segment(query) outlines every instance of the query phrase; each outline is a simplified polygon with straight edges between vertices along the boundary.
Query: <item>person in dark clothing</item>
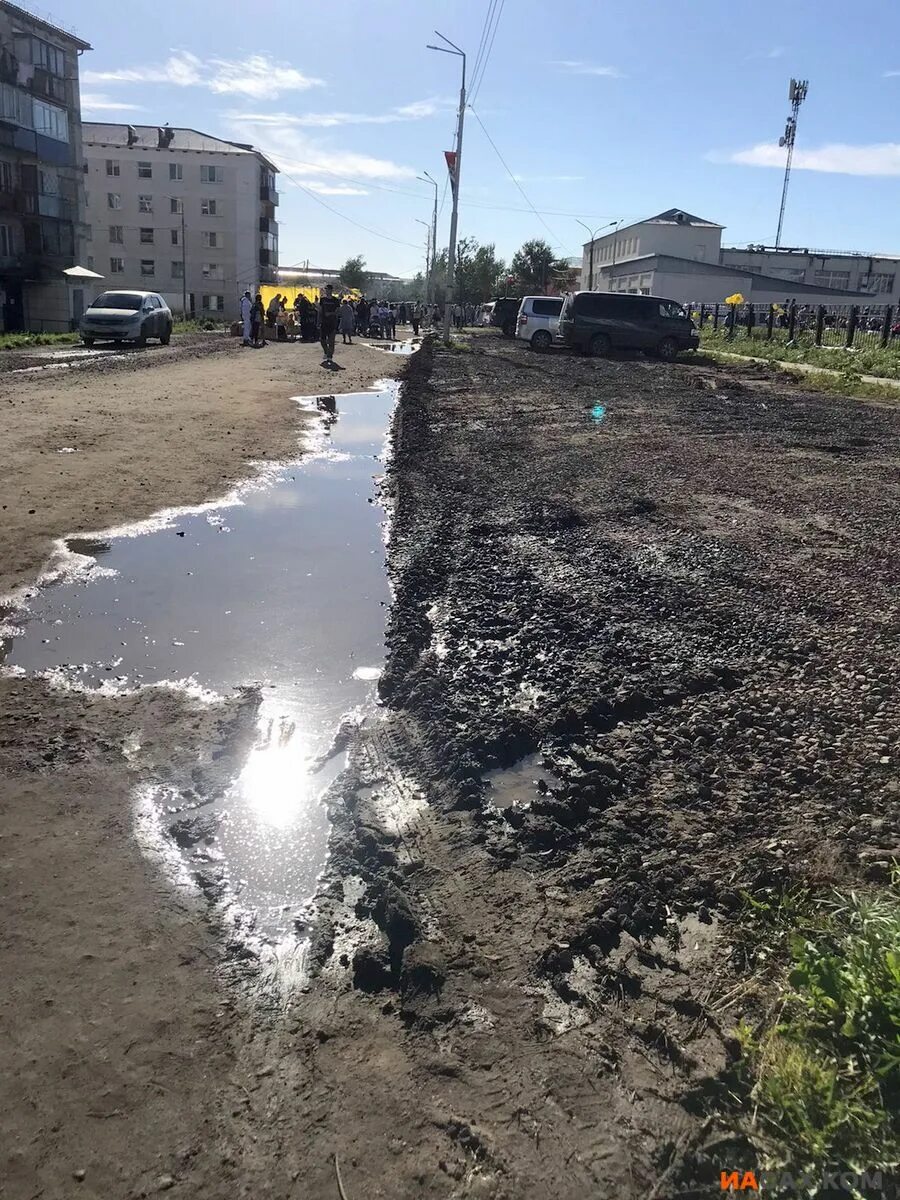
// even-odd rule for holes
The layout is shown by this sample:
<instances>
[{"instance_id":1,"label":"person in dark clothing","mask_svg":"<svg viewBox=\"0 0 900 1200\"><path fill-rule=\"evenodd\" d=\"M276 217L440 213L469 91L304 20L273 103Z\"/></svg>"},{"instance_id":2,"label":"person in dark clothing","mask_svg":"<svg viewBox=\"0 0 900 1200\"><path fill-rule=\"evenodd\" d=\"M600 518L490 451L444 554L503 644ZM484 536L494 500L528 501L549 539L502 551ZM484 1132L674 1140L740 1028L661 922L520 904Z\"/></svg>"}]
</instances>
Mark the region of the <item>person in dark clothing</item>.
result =
<instances>
[{"instance_id":1,"label":"person in dark clothing","mask_svg":"<svg viewBox=\"0 0 900 1200\"><path fill-rule=\"evenodd\" d=\"M356 329L358 336L365 336L368 330L370 307L368 302L364 296L359 299L356 310Z\"/></svg>"},{"instance_id":2,"label":"person in dark clothing","mask_svg":"<svg viewBox=\"0 0 900 1200\"><path fill-rule=\"evenodd\" d=\"M388 310L389 314L388 318L389 326L389 336L392 340L396 340L396 330L397 318L396 305L391 304Z\"/></svg>"},{"instance_id":3,"label":"person in dark clothing","mask_svg":"<svg viewBox=\"0 0 900 1200\"><path fill-rule=\"evenodd\" d=\"M340 301L333 293L333 288L332 284L327 284L319 300L319 324L320 340L325 356L322 365L329 366L333 365L336 334L337 330L340 307Z\"/></svg>"},{"instance_id":4,"label":"person in dark clothing","mask_svg":"<svg viewBox=\"0 0 900 1200\"><path fill-rule=\"evenodd\" d=\"M251 344L255 347L267 345L263 335L264 331L265 311L261 293L257 292L251 308L250 321L251 332L250 336Z\"/></svg>"}]
</instances>

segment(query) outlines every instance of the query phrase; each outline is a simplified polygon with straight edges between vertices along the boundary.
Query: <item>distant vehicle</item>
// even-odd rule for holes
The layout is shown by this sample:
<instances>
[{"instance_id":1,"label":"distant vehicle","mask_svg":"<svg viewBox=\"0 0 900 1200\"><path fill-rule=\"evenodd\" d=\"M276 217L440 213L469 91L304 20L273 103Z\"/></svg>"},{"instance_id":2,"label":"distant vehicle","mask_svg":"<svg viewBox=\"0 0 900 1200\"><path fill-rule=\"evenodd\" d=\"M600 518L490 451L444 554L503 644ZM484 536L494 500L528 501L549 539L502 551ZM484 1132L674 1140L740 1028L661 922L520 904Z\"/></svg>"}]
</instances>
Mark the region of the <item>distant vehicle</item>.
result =
<instances>
[{"instance_id":1,"label":"distant vehicle","mask_svg":"<svg viewBox=\"0 0 900 1200\"><path fill-rule=\"evenodd\" d=\"M686 309L680 302L660 297L616 293L580 291L566 294L560 316L558 337L567 346L595 356L603 356L616 348L641 350L668 361L674 360L680 351L699 348L699 337Z\"/></svg>"},{"instance_id":2,"label":"distant vehicle","mask_svg":"<svg viewBox=\"0 0 900 1200\"><path fill-rule=\"evenodd\" d=\"M491 314L490 325L501 329L505 336L511 337L515 335L519 307L521 302L521 297L510 298L505 297L494 300Z\"/></svg>"},{"instance_id":3,"label":"distant vehicle","mask_svg":"<svg viewBox=\"0 0 900 1200\"><path fill-rule=\"evenodd\" d=\"M538 351L547 351L552 345L557 332L563 301L563 297L527 296L522 299L518 312L517 322L515 338L529 342L532 348Z\"/></svg>"},{"instance_id":4,"label":"distant vehicle","mask_svg":"<svg viewBox=\"0 0 900 1200\"><path fill-rule=\"evenodd\" d=\"M123 290L105 292L98 296L83 313L79 325L84 346L92 346L96 340L131 341L143 346L149 337L158 338L163 346L169 343L174 322L170 309L159 294L151 292Z\"/></svg>"}]
</instances>

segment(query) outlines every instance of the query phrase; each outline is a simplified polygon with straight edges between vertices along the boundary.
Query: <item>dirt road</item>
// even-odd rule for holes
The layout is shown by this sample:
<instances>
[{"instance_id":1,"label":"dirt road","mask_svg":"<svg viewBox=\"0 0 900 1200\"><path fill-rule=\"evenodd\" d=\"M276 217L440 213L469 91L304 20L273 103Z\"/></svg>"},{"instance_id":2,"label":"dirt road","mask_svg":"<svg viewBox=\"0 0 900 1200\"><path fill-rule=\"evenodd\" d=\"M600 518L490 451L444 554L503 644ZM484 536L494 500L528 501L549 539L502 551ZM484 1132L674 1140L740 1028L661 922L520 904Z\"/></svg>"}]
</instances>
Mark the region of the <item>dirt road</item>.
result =
<instances>
[{"instance_id":1,"label":"dirt road","mask_svg":"<svg viewBox=\"0 0 900 1200\"><path fill-rule=\"evenodd\" d=\"M0 512L4 531L0 560L0 598L17 584L29 583L50 557L55 539L69 533L90 531L143 518L164 506L197 503L224 493L232 481L246 477L248 461L280 458L294 452L303 421L290 397L333 390L350 391L367 387L374 379L393 373L388 356L363 346L340 347L337 372L323 370L317 344L275 344L258 351L245 349L231 339L207 336L165 348L157 346L83 366L20 373L0 370Z\"/></svg>"},{"instance_id":2,"label":"dirt road","mask_svg":"<svg viewBox=\"0 0 900 1200\"><path fill-rule=\"evenodd\" d=\"M247 749L241 697L206 707L182 695L53 697L35 680L3 680L9 702L0 749L6 907L0 971L15 983L4 1003L0 1108L8 1160L1 1196L337 1197L336 1159L348 1197L635 1198L717 1194L720 1168L741 1165L723 1098L735 1049L730 1030L755 1003L754 983L733 948L733 921L743 889L878 876L897 841L897 508L900 411L774 388L712 369L534 356L499 339L476 338L452 352L425 350L409 362L385 493L392 519L388 564L393 588L382 711L351 743L349 767L332 795L332 855L320 890L309 980L300 991L271 989L237 945L223 946L201 897L176 893L134 845L127 800L134 785L158 777L203 793L236 769ZM188 498L159 490L156 504Z\"/></svg>"}]
</instances>

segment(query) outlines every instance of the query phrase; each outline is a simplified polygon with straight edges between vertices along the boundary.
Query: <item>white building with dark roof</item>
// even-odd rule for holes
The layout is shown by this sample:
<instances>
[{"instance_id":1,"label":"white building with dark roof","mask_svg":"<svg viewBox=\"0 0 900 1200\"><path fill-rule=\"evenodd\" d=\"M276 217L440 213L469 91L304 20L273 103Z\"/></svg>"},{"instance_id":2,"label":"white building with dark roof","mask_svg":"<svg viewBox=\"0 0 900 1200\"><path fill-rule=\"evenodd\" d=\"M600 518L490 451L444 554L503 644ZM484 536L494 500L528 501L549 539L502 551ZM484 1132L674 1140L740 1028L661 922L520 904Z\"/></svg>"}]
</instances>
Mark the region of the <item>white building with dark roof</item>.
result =
<instances>
[{"instance_id":1,"label":"white building with dark roof","mask_svg":"<svg viewBox=\"0 0 900 1200\"><path fill-rule=\"evenodd\" d=\"M610 291L663 296L685 302L720 303L730 294L741 293L749 302L772 303L792 298L806 304L876 304L896 302L900 285L900 271L893 273L892 260L845 254L816 259L815 252L756 248L740 250L721 247L724 226L679 209L670 209L648 219L627 225L584 245L582 261L583 287L587 290Z\"/></svg>"},{"instance_id":2,"label":"white building with dark roof","mask_svg":"<svg viewBox=\"0 0 900 1200\"><path fill-rule=\"evenodd\" d=\"M276 166L255 148L190 129L84 121L83 132L87 193L86 218L90 228L87 265L103 275L109 288L133 288L161 292L173 309L200 317L231 318L237 315L239 297L244 289L276 281L278 257Z\"/></svg>"}]
</instances>

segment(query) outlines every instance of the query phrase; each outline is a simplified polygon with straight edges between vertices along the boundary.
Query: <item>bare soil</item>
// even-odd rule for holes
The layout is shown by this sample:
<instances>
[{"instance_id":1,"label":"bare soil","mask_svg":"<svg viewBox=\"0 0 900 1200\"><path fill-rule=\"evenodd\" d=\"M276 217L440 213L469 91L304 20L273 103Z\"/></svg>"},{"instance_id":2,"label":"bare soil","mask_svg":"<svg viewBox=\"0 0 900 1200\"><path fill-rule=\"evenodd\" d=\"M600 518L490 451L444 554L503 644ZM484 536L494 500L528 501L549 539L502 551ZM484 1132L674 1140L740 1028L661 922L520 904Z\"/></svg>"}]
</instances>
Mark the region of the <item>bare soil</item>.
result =
<instances>
[{"instance_id":1,"label":"bare soil","mask_svg":"<svg viewBox=\"0 0 900 1200\"><path fill-rule=\"evenodd\" d=\"M408 363L385 494L393 519L388 562L393 588L382 712L351 744L349 769L331 792L332 857L320 891L308 982L279 990L239 945L222 944L214 910L188 888L176 894L134 839L132 789L151 778L213 790L245 754L256 698L251 691L211 706L157 688L122 699L49 693L36 680L6 680L0 759L4 901L0 1062L1 1196L339 1197L338 1170L349 1199L661 1197L718 1195L719 1171L745 1165L726 1101L736 1050L730 1031L759 990L733 945L743 891L881 878L897 845L898 479L900 412L686 365L537 356L498 338L477 338L452 352L427 348ZM489 789L484 777L532 754L545 782L532 786L528 769ZM209 479L196 470L188 497L172 471L154 504L197 498ZM228 442L207 407L196 452ZM218 364L212 357L188 376L192 402Z\"/></svg>"}]
</instances>

